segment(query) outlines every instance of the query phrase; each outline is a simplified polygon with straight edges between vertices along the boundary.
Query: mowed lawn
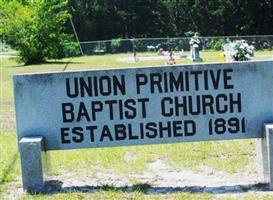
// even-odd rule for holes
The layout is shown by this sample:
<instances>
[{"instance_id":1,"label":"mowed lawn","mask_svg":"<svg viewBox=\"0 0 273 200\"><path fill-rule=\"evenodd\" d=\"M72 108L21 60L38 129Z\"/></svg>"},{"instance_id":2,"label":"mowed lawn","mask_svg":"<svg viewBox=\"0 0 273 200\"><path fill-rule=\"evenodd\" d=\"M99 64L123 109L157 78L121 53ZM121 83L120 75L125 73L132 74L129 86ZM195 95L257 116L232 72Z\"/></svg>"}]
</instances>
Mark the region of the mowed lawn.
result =
<instances>
[{"instance_id":1,"label":"mowed lawn","mask_svg":"<svg viewBox=\"0 0 273 200\"><path fill-rule=\"evenodd\" d=\"M129 174L141 174L148 170L148 165L153 162L160 160L169 165L171 171L189 169L193 171L200 172L207 167L217 171L221 171L231 174L241 173L245 171L252 173L256 173L256 163L255 140L242 140L238 141L203 142L176 144L154 145L92 149L61 151L50 152L51 172L53 176L60 176L64 174L72 174L75 181L78 176L92 175L98 173L105 173L125 176ZM17 139L15 127L13 96L12 75L20 73L30 73L37 72L81 70L126 67L152 66L165 65L166 60L148 61L142 61L135 63L120 62L116 59L126 57L132 57L132 54L116 54L114 55L101 55L70 58L48 62L43 64L26 66L21 65L12 60L1 60L0 68L1 72L0 83L0 125L1 129L0 138L0 199L5 198L32 199L146 199L221 199L238 199L238 197L217 197L209 193L195 193L179 191L165 194L156 194L146 193L148 188L153 187L152 183L143 183L136 179L131 180L132 189L129 191L124 188L102 185L95 190L90 192L80 192L76 190L75 192L31 195L20 192L22 190L19 155L17 149ZM206 51L208 52L201 52L201 56L205 62L221 62L220 57L220 52ZM255 59L260 60L264 58L273 57L273 51L263 51L255 53ZM273 196L267 195L259 196L253 192L253 194L242 195L242 199L254 199L259 198L272 200ZM188 64L193 63L186 58L177 60L177 64ZM144 53L137 56L155 56L155 53Z\"/></svg>"}]
</instances>

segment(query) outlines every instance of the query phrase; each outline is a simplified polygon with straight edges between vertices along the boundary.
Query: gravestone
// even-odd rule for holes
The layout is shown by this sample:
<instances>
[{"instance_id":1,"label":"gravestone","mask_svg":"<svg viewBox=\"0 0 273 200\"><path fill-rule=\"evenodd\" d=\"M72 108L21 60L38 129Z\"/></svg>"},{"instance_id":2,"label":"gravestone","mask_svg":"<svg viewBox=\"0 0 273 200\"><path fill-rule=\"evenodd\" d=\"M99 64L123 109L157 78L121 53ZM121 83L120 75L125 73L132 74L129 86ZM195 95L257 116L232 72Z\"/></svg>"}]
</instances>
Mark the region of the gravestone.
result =
<instances>
[{"instance_id":1,"label":"gravestone","mask_svg":"<svg viewBox=\"0 0 273 200\"><path fill-rule=\"evenodd\" d=\"M194 62L200 62L203 60L200 58L199 51L199 45L195 44L193 45L191 45L191 60Z\"/></svg>"},{"instance_id":2,"label":"gravestone","mask_svg":"<svg viewBox=\"0 0 273 200\"><path fill-rule=\"evenodd\" d=\"M23 186L26 191L40 191L43 185L43 163L41 152L57 150L152 144L239 139L253 138L262 139L259 157L264 161L259 163L264 174L270 177L270 188L273 188L272 126L268 125L264 127L265 123L273 122L273 62L246 62L194 65L154 67L68 72L14 75L14 83L17 129L21 158Z\"/></svg>"}]
</instances>

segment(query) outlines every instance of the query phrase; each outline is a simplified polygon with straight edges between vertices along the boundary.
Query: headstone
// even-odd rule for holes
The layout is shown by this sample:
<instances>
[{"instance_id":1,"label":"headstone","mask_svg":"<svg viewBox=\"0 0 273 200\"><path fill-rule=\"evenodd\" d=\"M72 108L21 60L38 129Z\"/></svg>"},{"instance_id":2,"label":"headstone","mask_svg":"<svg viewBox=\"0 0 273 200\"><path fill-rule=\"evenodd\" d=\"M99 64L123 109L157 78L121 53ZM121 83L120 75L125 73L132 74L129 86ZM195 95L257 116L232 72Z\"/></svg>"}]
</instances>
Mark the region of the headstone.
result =
<instances>
[{"instance_id":1,"label":"headstone","mask_svg":"<svg viewBox=\"0 0 273 200\"><path fill-rule=\"evenodd\" d=\"M195 62L201 62L202 60L199 55L199 46L196 44L192 45L191 46L191 60Z\"/></svg>"},{"instance_id":2,"label":"headstone","mask_svg":"<svg viewBox=\"0 0 273 200\"><path fill-rule=\"evenodd\" d=\"M89 71L68 72L18 75L14 76L14 85L18 139L22 145L30 145L34 152L43 151L42 145L32 146L32 142L21 142L31 137L43 137L45 142L45 151L56 150L152 144L183 142L224 140L254 138L264 138L264 122L273 122L273 61L264 62L247 62L175 66ZM271 129L268 129L266 147L269 151L262 159L268 159L270 175L273 170L272 157L272 146ZM25 182L23 177L24 189L37 181L41 182L41 166L34 174L32 183ZM19 147L22 158L22 170L27 172L25 162L27 158L24 148ZM41 165L37 158L31 166ZM34 159L31 155L28 159Z\"/></svg>"}]
</instances>

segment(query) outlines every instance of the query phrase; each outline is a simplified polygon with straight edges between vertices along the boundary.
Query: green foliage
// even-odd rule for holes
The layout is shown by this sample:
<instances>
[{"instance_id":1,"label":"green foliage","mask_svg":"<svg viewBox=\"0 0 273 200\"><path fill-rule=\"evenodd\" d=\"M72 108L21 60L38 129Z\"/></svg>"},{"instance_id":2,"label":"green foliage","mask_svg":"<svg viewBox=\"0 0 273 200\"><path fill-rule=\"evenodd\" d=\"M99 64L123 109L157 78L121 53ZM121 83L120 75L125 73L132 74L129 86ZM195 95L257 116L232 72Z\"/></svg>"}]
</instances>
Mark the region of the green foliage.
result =
<instances>
[{"instance_id":1,"label":"green foliage","mask_svg":"<svg viewBox=\"0 0 273 200\"><path fill-rule=\"evenodd\" d=\"M69 43L65 43L64 51L65 57L71 57L81 55L80 48L79 50L79 45L75 42L71 42Z\"/></svg>"},{"instance_id":2,"label":"green foliage","mask_svg":"<svg viewBox=\"0 0 273 200\"><path fill-rule=\"evenodd\" d=\"M273 30L272 22L273 20L273 1L267 0L253 1L255 0L227 0L207 1L195 0L196 1L183 0L129 1L124 0L114 1L101 0L85 1L70 0L68 5L74 8L72 12L74 22L80 39L85 41L92 40L99 40L115 38L132 38L155 37L178 37L185 36L184 33L188 31L198 31L202 36L227 35L251 35L272 34Z\"/></svg>"},{"instance_id":3,"label":"green foliage","mask_svg":"<svg viewBox=\"0 0 273 200\"><path fill-rule=\"evenodd\" d=\"M223 45L225 44L225 40L223 39L212 39L209 44L210 49L220 51L218 50L223 50Z\"/></svg>"},{"instance_id":4,"label":"green foliage","mask_svg":"<svg viewBox=\"0 0 273 200\"><path fill-rule=\"evenodd\" d=\"M2 18L1 23L5 28L0 30L0 33L7 36L9 44L15 49L19 51L20 61L26 64L40 63L48 59L57 59L65 56L66 48L65 44L71 41L71 37L63 32L63 26L66 22L69 16L67 9L67 1L65 0L60 1L56 0L50 1L43 0L41 1L27 1L27 4L20 3L16 1L13 1L1 4L1 14Z\"/></svg>"},{"instance_id":5,"label":"green foliage","mask_svg":"<svg viewBox=\"0 0 273 200\"><path fill-rule=\"evenodd\" d=\"M113 53L117 53L118 52L121 45L121 38L115 38L117 39L112 39L111 42L111 48Z\"/></svg>"},{"instance_id":6,"label":"green foliage","mask_svg":"<svg viewBox=\"0 0 273 200\"><path fill-rule=\"evenodd\" d=\"M182 39L178 40L174 49L176 51L181 51L182 49L185 50L190 50L189 40L185 39Z\"/></svg>"}]
</instances>

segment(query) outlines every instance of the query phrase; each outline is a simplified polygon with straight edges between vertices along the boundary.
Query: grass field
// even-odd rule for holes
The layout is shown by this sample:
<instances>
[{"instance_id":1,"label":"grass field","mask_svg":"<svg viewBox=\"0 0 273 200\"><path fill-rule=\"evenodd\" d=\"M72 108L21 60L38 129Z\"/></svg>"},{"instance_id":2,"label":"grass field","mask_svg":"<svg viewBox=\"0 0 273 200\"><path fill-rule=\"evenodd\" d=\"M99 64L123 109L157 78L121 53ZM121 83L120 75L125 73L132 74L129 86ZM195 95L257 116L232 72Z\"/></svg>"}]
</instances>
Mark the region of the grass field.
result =
<instances>
[{"instance_id":1,"label":"grass field","mask_svg":"<svg viewBox=\"0 0 273 200\"><path fill-rule=\"evenodd\" d=\"M98 174L122 177L126 177L128 183L127 186L118 186L104 183L104 182L94 188L76 187L68 191L64 190L52 192L48 194L29 195L22 192L19 155L17 151L17 139L15 128L12 81L12 75L20 73L72 70L95 69L101 69L119 67L127 67L150 66L165 65L165 61L160 60L156 61L146 61L134 63L119 62L116 58L125 57L131 57L131 54L118 54L114 55L88 56L52 61L39 65L35 65L25 66L18 64L13 60L7 59L1 61L0 70L1 70L0 85L0 125L1 129L0 138L0 199L239 199L273 199L273 194L258 194L256 191L249 188L245 188L245 194L232 196L215 194L208 192L195 192L190 188L171 189L170 192L160 192L160 189L156 189L155 192L151 192L157 180L147 181L132 175L151 171L150 165L159 161L163 163L167 164L166 172L180 172L184 170L189 170L195 174L204 173L204 169L209 169L213 173L220 172L232 176L239 176L245 173L252 175L256 173L255 152L255 140L208 142L174 144L108 148L96 149L90 149L50 152L49 155L51 164L50 169L50 178L71 181L75 181L84 180L84 184L92 186L92 181L87 178L93 178ZM201 56L205 62L220 62L219 52L209 52L201 52ZM262 51L255 54L255 59L261 59L266 55L273 56L273 51ZM179 59L176 64L188 64L192 62L187 59ZM148 56L152 54L144 53L137 56Z\"/></svg>"}]
</instances>

